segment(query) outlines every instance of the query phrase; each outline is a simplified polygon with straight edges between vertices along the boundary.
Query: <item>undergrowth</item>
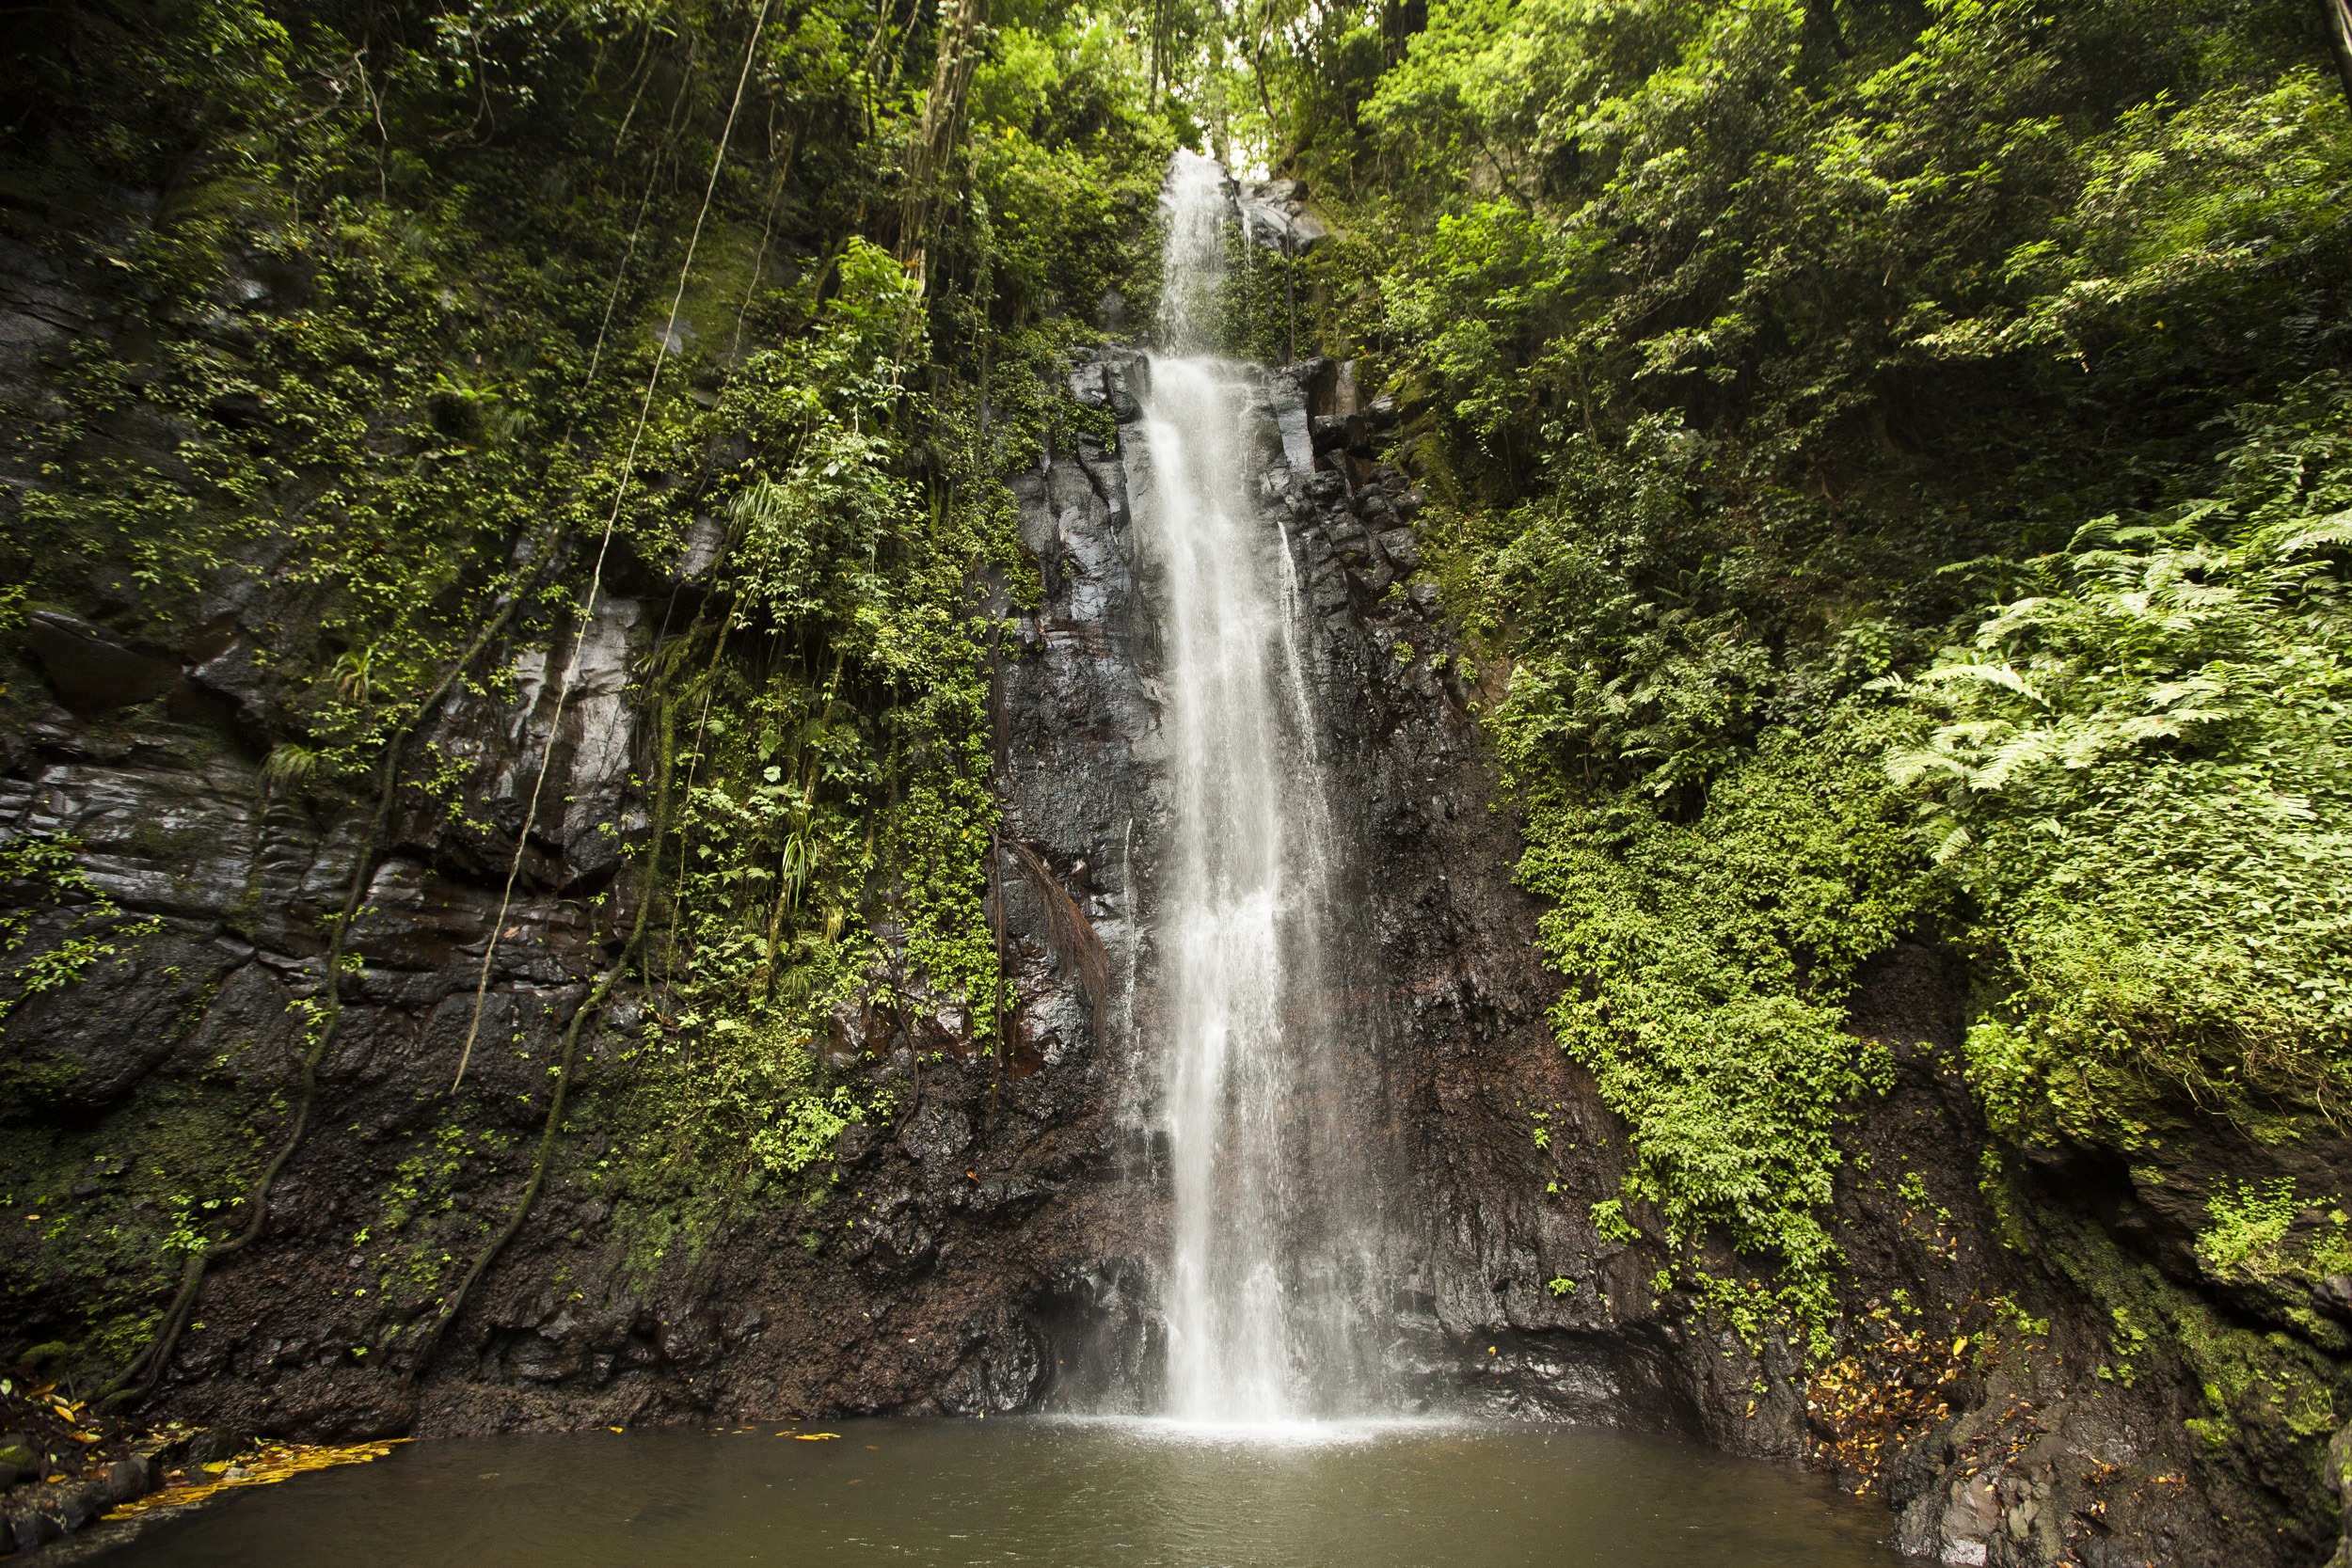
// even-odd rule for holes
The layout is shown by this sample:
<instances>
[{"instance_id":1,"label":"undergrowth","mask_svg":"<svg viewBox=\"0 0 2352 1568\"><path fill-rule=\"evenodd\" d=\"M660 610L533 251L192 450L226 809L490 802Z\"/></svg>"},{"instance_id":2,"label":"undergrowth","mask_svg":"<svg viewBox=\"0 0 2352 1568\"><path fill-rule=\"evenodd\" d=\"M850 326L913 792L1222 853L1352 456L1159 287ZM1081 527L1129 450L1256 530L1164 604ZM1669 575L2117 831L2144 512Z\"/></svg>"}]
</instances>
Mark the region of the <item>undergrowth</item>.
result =
<instances>
[{"instance_id":1,"label":"undergrowth","mask_svg":"<svg viewBox=\"0 0 2352 1568\"><path fill-rule=\"evenodd\" d=\"M1825 1220L1847 1124L1889 1079L1885 1046L1849 1032L1871 960L1913 941L1968 958L1966 1069L1998 1140L2133 1155L2154 1140L2248 1135L2273 1147L2333 1128L2352 1072L2343 1024L2343 574L2348 552L2344 294L2352 127L2315 19L2282 3L2201 9L2165 0L2083 5L1492 4L1438 4L1409 37L1372 19L1295 33L1270 60L1265 145L1347 228L1301 268L1316 341L1357 356L1359 383L1387 388L1407 415L1399 453L1429 492L1422 550L1454 613L1528 834L1522 880L1551 902L1542 940L1566 988L1554 1022L1633 1134L1634 1169L1595 1223L1640 1228L1672 1254L1727 1241L1812 1345L1838 1320L1844 1264Z\"/></svg>"}]
</instances>

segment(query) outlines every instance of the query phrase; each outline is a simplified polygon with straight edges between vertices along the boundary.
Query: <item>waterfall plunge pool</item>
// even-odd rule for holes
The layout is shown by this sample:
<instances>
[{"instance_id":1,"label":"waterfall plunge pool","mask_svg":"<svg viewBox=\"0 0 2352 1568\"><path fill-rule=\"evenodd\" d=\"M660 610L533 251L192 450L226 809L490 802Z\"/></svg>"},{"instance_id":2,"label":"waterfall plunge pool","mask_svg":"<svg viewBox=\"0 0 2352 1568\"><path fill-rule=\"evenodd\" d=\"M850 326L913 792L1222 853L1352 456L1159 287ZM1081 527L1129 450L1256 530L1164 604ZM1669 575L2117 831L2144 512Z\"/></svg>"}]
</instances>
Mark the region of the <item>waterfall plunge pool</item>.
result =
<instances>
[{"instance_id":1,"label":"waterfall plunge pool","mask_svg":"<svg viewBox=\"0 0 2352 1568\"><path fill-rule=\"evenodd\" d=\"M839 1434L827 1442L777 1437L784 1426L417 1442L384 1459L240 1492L145 1529L105 1556L127 1568L365 1568L438 1564L504 1568L713 1568L732 1564L1036 1564L1057 1568L1368 1568L1542 1564L1549 1568L1887 1568L1900 1561L1883 1543L1891 1519L1879 1505L1839 1494L1824 1478L1668 1441L1578 1428L1436 1422L1309 1423L1253 1432L1108 1418L1009 1418L980 1420L871 1419L788 1428Z\"/></svg>"}]
</instances>

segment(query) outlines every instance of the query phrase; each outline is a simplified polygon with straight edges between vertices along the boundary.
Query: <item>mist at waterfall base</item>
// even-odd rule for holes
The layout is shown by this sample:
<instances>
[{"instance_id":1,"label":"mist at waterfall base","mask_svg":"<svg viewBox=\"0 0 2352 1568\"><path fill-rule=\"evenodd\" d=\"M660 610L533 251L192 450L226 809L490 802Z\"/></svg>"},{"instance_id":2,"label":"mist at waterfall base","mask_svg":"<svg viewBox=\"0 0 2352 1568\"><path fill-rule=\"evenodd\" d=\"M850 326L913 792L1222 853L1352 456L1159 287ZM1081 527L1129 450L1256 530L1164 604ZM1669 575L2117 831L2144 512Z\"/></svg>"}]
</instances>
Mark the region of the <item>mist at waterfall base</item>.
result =
<instances>
[{"instance_id":1,"label":"mist at waterfall base","mask_svg":"<svg viewBox=\"0 0 2352 1568\"><path fill-rule=\"evenodd\" d=\"M739 1433L630 1433L413 1444L374 1464L312 1474L151 1528L114 1558L135 1568L406 1568L434 1563L467 1568L710 1568L723 1564L1027 1564L1059 1568L1484 1568L1541 1562L1555 1568L1894 1568L1881 1510L1814 1477L1678 1445L1599 1432L1518 1426L1327 1426L1323 1442L1192 1441L1164 1423L1026 1418L976 1420L882 1419L800 1428L838 1433L824 1443L778 1438L774 1425Z\"/></svg>"}]
</instances>

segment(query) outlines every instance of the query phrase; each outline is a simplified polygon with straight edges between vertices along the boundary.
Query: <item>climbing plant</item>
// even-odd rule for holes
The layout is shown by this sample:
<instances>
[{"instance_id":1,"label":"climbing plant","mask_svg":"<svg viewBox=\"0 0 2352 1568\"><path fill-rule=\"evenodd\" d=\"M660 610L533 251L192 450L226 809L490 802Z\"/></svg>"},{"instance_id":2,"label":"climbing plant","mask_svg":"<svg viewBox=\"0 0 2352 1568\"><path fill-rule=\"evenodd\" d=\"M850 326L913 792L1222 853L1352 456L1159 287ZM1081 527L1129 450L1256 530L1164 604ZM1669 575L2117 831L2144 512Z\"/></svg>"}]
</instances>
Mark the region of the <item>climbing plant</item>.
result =
<instances>
[{"instance_id":1,"label":"climbing plant","mask_svg":"<svg viewBox=\"0 0 2352 1568\"><path fill-rule=\"evenodd\" d=\"M848 992L957 1019L985 1049L997 961L983 908L996 801L986 730L993 605L1035 595L1004 479L1057 436L1059 356L1123 295L1150 308L1148 198L1173 137L1144 44L1113 15L1041 3L947 27L930 9L728 0L414 0L305 6L208 0L153 14L131 0L44 11L6 44L11 231L83 280L110 315L49 356L41 420L8 428L34 481L8 492L0 653L19 655L27 606L98 618L114 636L200 654L239 694L230 721L267 736L272 798L361 830L354 898L400 814L440 822L492 881L531 895L523 853L461 758L419 741L446 705L513 701L512 657L542 648L552 686L568 689L581 630L622 584L647 604L625 675L643 723L632 794L644 818L612 823L618 868L591 903L623 947L566 1021L534 1142L466 1132L500 1120L471 1080L437 1085L468 1161L528 1164L522 1203L472 1229L421 1189L392 1203L368 1244L401 1281L397 1318L453 1310L582 1132L616 1138L628 1156L601 1174L629 1219L821 1196L836 1133L893 1108L823 1064L827 1012ZM74 1311L160 1327L128 1390L151 1382L210 1266L226 1266L266 1221L270 1182L301 1151L312 1086L361 965L342 888L310 916L331 942L302 1021L303 1075L241 1200L190 1207L157 1271ZM552 784L529 798L537 832L565 808ZM583 1035L616 1037L576 1092ZM38 702L40 684L9 681L5 702Z\"/></svg>"}]
</instances>

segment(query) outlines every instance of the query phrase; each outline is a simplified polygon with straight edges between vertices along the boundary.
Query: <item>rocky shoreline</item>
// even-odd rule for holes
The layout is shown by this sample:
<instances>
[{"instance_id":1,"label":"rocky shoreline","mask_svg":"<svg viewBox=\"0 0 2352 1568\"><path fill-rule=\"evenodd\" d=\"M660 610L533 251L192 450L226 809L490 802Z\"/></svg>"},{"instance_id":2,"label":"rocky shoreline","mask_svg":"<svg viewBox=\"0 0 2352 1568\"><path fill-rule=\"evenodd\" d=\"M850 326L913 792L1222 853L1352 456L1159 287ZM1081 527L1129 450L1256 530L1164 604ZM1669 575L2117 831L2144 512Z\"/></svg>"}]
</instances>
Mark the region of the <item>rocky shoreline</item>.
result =
<instances>
[{"instance_id":1,"label":"rocky shoreline","mask_svg":"<svg viewBox=\"0 0 2352 1568\"><path fill-rule=\"evenodd\" d=\"M113 1509L153 1493L190 1466L233 1452L236 1447L171 1422L158 1427L118 1420L97 1414L23 1364L0 1370L0 1555L25 1552L80 1530Z\"/></svg>"}]
</instances>

